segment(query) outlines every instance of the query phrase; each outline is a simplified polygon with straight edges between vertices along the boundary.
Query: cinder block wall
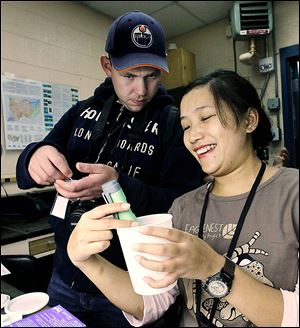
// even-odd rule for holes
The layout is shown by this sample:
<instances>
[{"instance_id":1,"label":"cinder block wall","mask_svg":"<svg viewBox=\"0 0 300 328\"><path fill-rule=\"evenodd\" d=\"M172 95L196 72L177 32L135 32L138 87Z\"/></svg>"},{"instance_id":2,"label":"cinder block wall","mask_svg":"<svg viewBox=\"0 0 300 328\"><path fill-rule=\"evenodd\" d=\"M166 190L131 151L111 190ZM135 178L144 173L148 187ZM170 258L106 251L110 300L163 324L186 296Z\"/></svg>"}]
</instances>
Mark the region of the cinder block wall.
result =
<instances>
[{"instance_id":1,"label":"cinder block wall","mask_svg":"<svg viewBox=\"0 0 300 328\"><path fill-rule=\"evenodd\" d=\"M99 57L105 53L104 49L107 32L112 19L76 1L1 1L1 74L8 73L14 74L18 77L35 80L76 86L79 90L81 99L89 97L97 85L104 80L105 76L100 66ZM227 37L226 33L229 23L227 18L207 26L168 41L196 54L197 75L205 74L219 67L234 69L232 39ZM276 45L276 58L278 66L279 90L281 92L279 50L280 48L299 43L299 1L275 1L274 6L275 35ZM3 154L1 158L1 175L15 175L15 167L20 151L7 151L3 148ZM249 79L258 89L262 88L264 81L264 76L260 75L256 66L248 66L238 62L238 71ZM236 42L237 59L240 54L249 50L249 41ZM15 183L4 183L8 194L25 193L18 189ZM270 80L264 99L274 96L274 73ZM4 145L3 111L1 106L1 144ZM282 145L278 144L269 150L271 159ZM257 42L258 51L262 51L264 46L263 42ZM270 56L272 49L272 43L270 39ZM1 188L1 195L5 195L3 188Z\"/></svg>"},{"instance_id":2,"label":"cinder block wall","mask_svg":"<svg viewBox=\"0 0 300 328\"><path fill-rule=\"evenodd\" d=\"M79 90L81 100L87 98L105 77L99 61L100 56L105 53L105 39L112 19L76 1L1 1L1 74L11 73L18 77L40 81L64 84L76 86ZM15 167L20 151L16 150L6 151L4 146L1 158L1 175L15 175ZM5 183L5 188L9 194L24 192L18 189L15 183ZM1 104L1 144L4 145L3 109ZM1 195L5 195L3 188L1 188Z\"/></svg>"},{"instance_id":3,"label":"cinder block wall","mask_svg":"<svg viewBox=\"0 0 300 328\"><path fill-rule=\"evenodd\" d=\"M218 68L234 69L234 55L232 37L227 37L229 26L229 21L227 18L217 22L167 41L173 43L196 54L196 67L198 76L204 75ZM277 64L278 88L278 96L282 101L279 49L288 46L299 44L299 1L274 1L274 11L273 15L275 28L274 32L275 40L275 56ZM250 40L236 42L237 70L241 75L249 79L257 89L259 93L263 87L265 79L265 75L258 72L258 61L259 57L254 58L252 65L246 65L238 61L239 55L250 50ZM263 100L263 104L267 109L267 99L275 96L275 74L272 72ZM271 162L284 143L284 140L271 145L269 154ZM265 39L255 41L258 54L265 58ZM273 56L273 47L272 36L270 35L267 41L269 56ZM268 113L275 127L277 120L276 114ZM280 127L283 132L282 109L280 112Z\"/></svg>"}]
</instances>

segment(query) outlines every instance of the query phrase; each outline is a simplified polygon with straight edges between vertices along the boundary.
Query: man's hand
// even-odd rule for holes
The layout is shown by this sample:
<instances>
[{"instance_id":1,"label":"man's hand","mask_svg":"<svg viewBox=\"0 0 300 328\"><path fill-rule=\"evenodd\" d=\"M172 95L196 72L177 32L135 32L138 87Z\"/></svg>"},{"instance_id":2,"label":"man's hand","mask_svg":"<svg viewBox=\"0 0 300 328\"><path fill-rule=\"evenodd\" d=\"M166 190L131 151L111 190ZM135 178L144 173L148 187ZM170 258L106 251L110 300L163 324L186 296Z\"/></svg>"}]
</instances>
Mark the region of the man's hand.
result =
<instances>
[{"instance_id":1,"label":"man's hand","mask_svg":"<svg viewBox=\"0 0 300 328\"><path fill-rule=\"evenodd\" d=\"M54 183L58 179L63 179L63 180L72 176L72 172L64 156L54 147L49 145L45 145L37 149L33 154L29 162L28 169L30 175L35 182L40 185L50 185Z\"/></svg>"},{"instance_id":2,"label":"man's hand","mask_svg":"<svg viewBox=\"0 0 300 328\"><path fill-rule=\"evenodd\" d=\"M88 173L89 175L81 179L70 182L65 181L60 179L56 181L54 185L57 191L63 196L69 199L77 199L84 200L95 199L101 197L102 191L101 186L106 182L114 179L118 180L118 175L117 171L113 168L107 165L101 164L77 163L76 166L77 170L84 173Z\"/></svg>"},{"instance_id":3,"label":"man's hand","mask_svg":"<svg viewBox=\"0 0 300 328\"><path fill-rule=\"evenodd\" d=\"M280 167L285 166L287 165L288 159L288 154L289 156L288 150L284 147L283 147L275 158L273 162L273 166L280 168Z\"/></svg>"}]
</instances>

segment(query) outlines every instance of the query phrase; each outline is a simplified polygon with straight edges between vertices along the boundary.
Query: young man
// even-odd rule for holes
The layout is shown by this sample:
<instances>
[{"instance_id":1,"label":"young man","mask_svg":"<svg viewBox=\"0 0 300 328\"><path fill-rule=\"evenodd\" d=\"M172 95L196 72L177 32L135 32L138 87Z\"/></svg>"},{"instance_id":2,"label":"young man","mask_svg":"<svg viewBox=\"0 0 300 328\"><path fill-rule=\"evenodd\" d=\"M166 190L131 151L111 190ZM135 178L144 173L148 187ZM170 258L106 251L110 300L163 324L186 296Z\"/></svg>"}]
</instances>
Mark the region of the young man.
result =
<instances>
[{"instance_id":1,"label":"young man","mask_svg":"<svg viewBox=\"0 0 300 328\"><path fill-rule=\"evenodd\" d=\"M49 134L41 142L29 144L20 156L17 165L17 176L18 186L22 189L54 185L60 196L70 200L64 219L50 215L50 223L55 233L56 249L53 274L48 289L50 306L60 304L89 326L129 326L122 312L111 303L79 269L72 264L67 253L67 244L71 232L83 213L99 204L103 204L101 185L112 179L117 179L124 191L128 200L132 205L132 209L137 216L161 212L167 212L174 199L202 184L203 174L196 161L183 146L183 132L177 118L172 116L171 106L173 101L160 83L161 70L168 72L165 43L165 35L161 26L155 19L141 12L135 11L121 16L114 21L109 31L106 44L107 56L101 56L101 65L107 76L106 80L95 90L93 97L79 102L64 115ZM120 268L127 269L117 237L115 233L110 246L102 255Z\"/></svg>"}]
</instances>

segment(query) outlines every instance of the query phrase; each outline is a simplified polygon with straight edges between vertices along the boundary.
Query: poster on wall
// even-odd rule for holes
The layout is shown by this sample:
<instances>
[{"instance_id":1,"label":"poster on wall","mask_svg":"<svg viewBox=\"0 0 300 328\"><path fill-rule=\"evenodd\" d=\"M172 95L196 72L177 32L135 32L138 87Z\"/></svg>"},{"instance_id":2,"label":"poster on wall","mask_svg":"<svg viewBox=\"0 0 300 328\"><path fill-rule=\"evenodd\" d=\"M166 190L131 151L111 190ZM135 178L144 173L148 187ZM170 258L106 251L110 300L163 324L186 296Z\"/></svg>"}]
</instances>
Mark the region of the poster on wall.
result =
<instances>
[{"instance_id":1,"label":"poster on wall","mask_svg":"<svg viewBox=\"0 0 300 328\"><path fill-rule=\"evenodd\" d=\"M51 130L63 114L73 105L78 101L79 97L78 89L72 86L67 85L43 82L2 75L1 78L3 116L4 133L5 135L5 145L7 150L15 150L24 149L29 143L42 140L47 133Z\"/></svg>"}]
</instances>

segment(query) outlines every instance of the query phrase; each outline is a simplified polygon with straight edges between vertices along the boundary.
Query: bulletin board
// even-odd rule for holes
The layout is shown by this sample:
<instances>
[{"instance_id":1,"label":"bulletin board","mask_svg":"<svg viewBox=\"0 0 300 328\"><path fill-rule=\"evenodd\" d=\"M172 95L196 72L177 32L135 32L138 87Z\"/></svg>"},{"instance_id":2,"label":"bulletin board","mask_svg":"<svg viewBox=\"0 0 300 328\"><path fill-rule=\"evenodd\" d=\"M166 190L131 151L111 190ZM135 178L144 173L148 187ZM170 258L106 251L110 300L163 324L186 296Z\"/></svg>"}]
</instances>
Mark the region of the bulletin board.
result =
<instances>
[{"instance_id":1,"label":"bulletin board","mask_svg":"<svg viewBox=\"0 0 300 328\"><path fill-rule=\"evenodd\" d=\"M34 142L41 141L45 136L54 126L65 112L75 104L79 99L79 91L76 87L62 84L52 83L1 75L1 88L3 112L3 120L5 139L5 146L6 150L23 150L29 143Z\"/></svg>"}]
</instances>

